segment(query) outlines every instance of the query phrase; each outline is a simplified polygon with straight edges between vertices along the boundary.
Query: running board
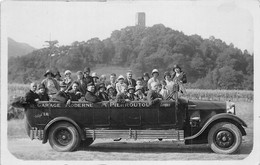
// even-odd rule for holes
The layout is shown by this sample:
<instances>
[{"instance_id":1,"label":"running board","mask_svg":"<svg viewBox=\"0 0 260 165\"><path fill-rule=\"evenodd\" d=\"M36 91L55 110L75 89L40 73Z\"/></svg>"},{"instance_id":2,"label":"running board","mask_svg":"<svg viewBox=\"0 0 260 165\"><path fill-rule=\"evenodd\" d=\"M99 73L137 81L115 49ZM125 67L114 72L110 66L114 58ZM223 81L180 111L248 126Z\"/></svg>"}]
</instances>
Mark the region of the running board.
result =
<instances>
[{"instance_id":1,"label":"running board","mask_svg":"<svg viewBox=\"0 0 260 165\"><path fill-rule=\"evenodd\" d=\"M178 141L180 141L184 140L184 131L182 130L176 130L172 129L168 130L131 130L133 129L125 130L111 130L93 129L95 130L89 129L85 129L86 137L87 138L98 139L96 138L107 139L113 139L117 138L130 139L136 139L134 140L141 139L170 139Z\"/></svg>"}]
</instances>

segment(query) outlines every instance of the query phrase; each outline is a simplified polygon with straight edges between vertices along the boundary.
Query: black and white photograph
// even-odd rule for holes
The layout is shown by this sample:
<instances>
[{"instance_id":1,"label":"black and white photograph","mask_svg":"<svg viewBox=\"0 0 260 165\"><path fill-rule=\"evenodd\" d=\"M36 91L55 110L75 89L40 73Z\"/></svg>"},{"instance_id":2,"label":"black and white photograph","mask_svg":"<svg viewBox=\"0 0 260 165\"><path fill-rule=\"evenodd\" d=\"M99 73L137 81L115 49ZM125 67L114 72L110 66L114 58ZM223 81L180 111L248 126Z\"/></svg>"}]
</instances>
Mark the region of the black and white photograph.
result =
<instances>
[{"instance_id":1,"label":"black and white photograph","mask_svg":"<svg viewBox=\"0 0 260 165\"><path fill-rule=\"evenodd\" d=\"M25 1L1 1L1 164L76 164L104 164L141 163L148 160L150 164L178 164L184 162L188 164L214 163L259 164L259 129L257 132L260 117L257 109L256 74L258 47L260 22L259 16L260 2L256 0L244 1L223 0L197 1L162 1L156 0L146 1L98 0Z\"/></svg>"}]
</instances>

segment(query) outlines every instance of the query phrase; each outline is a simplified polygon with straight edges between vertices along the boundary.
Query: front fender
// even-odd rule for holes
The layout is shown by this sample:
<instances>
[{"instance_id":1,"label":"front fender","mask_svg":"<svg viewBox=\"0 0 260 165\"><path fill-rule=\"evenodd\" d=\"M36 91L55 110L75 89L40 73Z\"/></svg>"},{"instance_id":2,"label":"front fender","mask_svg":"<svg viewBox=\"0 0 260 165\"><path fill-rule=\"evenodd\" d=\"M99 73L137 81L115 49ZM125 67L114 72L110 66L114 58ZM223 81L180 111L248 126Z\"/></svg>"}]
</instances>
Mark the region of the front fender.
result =
<instances>
[{"instance_id":1,"label":"front fender","mask_svg":"<svg viewBox=\"0 0 260 165\"><path fill-rule=\"evenodd\" d=\"M56 118L55 118L48 123L45 127L43 133L43 140L42 142L43 144L47 142L48 129L55 123L59 122L60 121L66 121L74 125L79 133L82 140L85 140L85 138L84 134L82 130L75 121L67 117L58 117Z\"/></svg>"},{"instance_id":2,"label":"front fender","mask_svg":"<svg viewBox=\"0 0 260 165\"><path fill-rule=\"evenodd\" d=\"M235 124L238 124L238 126L240 130L242 133L242 135L246 135L246 133L243 127L241 126L247 127L247 125L243 120L236 116L232 114L224 113L219 114L215 115L208 119L208 120L204 125L199 132L191 136L185 138L185 140L190 140L195 138L202 134L207 128L211 128L211 124L212 126L214 122L217 122L217 120L223 121L227 121Z\"/></svg>"}]
</instances>

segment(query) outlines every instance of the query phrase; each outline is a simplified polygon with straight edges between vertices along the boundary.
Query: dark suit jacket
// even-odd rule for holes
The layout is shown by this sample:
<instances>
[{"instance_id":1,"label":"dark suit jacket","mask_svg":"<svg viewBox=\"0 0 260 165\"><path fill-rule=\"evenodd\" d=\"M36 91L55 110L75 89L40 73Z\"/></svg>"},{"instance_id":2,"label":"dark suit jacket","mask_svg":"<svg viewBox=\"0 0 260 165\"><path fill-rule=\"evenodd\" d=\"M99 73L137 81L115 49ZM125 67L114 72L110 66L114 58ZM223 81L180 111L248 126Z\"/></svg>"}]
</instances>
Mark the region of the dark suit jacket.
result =
<instances>
[{"instance_id":1,"label":"dark suit jacket","mask_svg":"<svg viewBox=\"0 0 260 165\"><path fill-rule=\"evenodd\" d=\"M101 102L101 100L93 93L89 91L87 91L85 96L85 100L93 103Z\"/></svg>"},{"instance_id":2,"label":"dark suit jacket","mask_svg":"<svg viewBox=\"0 0 260 165\"><path fill-rule=\"evenodd\" d=\"M132 85L134 88L136 85L136 80L134 79L130 79L132 80L125 79L124 82L127 86ZM129 83L129 81L130 81L130 82Z\"/></svg>"},{"instance_id":3,"label":"dark suit jacket","mask_svg":"<svg viewBox=\"0 0 260 165\"><path fill-rule=\"evenodd\" d=\"M149 90L147 96L147 100L149 104L149 105L153 105L160 102L158 99L159 98L163 98L162 95L161 95L153 90Z\"/></svg>"},{"instance_id":4,"label":"dark suit jacket","mask_svg":"<svg viewBox=\"0 0 260 165\"><path fill-rule=\"evenodd\" d=\"M36 104L35 99L39 99L39 95L36 93L30 90L30 91L26 93L25 98L26 102L30 104L35 104L35 102Z\"/></svg>"},{"instance_id":5,"label":"dark suit jacket","mask_svg":"<svg viewBox=\"0 0 260 165\"><path fill-rule=\"evenodd\" d=\"M67 93L70 97L71 101L78 101L81 97L82 94L80 93L81 94L76 94L78 91L71 90Z\"/></svg>"},{"instance_id":6,"label":"dark suit jacket","mask_svg":"<svg viewBox=\"0 0 260 165\"><path fill-rule=\"evenodd\" d=\"M82 79L82 84L80 80L75 80L67 89L67 91L70 91L72 88L73 83L76 82L79 84L79 90L84 96L86 94L87 88L87 83L85 79Z\"/></svg>"}]
</instances>

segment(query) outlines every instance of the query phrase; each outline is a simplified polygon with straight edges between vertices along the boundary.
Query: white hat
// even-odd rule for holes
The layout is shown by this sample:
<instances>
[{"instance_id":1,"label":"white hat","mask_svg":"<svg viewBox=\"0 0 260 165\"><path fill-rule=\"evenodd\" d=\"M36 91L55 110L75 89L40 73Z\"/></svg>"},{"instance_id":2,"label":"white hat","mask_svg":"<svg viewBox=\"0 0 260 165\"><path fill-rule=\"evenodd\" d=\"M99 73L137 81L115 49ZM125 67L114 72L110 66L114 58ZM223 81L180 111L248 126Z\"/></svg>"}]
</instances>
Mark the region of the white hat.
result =
<instances>
[{"instance_id":1,"label":"white hat","mask_svg":"<svg viewBox=\"0 0 260 165\"><path fill-rule=\"evenodd\" d=\"M119 79L123 79L124 80L125 79L123 75L121 75L118 77L118 81Z\"/></svg>"},{"instance_id":2,"label":"white hat","mask_svg":"<svg viewBox=\"0 0 260 165\"><path fill-rule=\"evenodd\" d=\"M159 75L159 73L158 69L153 69L152 72L152 76L153 74L154 73L158 73Z\"/></svg>"},{"instance_id":3,"label":"white hat","mask_svg":"<svg viewBox=\"0 0 260 165\"><path fill-rule=\"evenodd\" d=\"M64 74L66 75L67 74L71 74L71 71L70 70L66 70Z\"/></svg>"},{"instance_id":4,"label":"white hat","mask_svg":"<svg viewBox=\"0 0 260 165\"><path fill-rule=\"evenodd\" d=\"M93 72L92 75L92 77L99 78L96 72Z\"/></svg>"}]
</instances>

